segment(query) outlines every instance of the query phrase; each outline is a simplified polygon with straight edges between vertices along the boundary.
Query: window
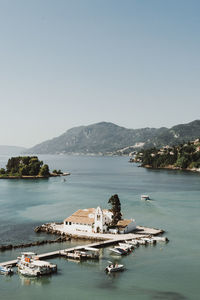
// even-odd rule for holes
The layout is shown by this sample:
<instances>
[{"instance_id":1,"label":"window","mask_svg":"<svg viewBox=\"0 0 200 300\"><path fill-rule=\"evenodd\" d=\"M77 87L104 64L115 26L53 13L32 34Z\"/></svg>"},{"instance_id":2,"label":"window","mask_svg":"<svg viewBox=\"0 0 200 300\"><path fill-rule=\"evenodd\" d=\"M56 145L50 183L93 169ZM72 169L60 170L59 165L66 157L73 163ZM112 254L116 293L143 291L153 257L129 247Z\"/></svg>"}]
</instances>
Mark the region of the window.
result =
<instances>
[{"instance_id":1,"label":"window","mask_svg":"<svg viewBox=\"0 0 200 300\"><path fill-rule=\"evenodd\" d=\"M97 215L97 221L100 221L100 215Z\"/></svg>"},{"instance_id":2,"label":"window","mask_svg":"<svg viewBox=\"0 0 200 300\"><path fill-rule=\"evenodd\" d=\"M71 222L69 222L69 225L71 225Z\"/></svg>"}]
</instances>

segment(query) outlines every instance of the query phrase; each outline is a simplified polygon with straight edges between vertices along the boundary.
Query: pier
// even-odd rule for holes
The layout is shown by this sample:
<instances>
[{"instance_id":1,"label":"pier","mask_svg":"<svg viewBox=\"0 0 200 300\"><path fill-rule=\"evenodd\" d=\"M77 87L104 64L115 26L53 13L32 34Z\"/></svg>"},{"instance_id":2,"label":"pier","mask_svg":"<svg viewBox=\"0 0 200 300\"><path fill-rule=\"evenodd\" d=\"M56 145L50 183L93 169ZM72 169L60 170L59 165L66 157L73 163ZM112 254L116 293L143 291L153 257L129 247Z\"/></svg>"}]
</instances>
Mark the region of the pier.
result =
<instances>
[{"instance_id":1,"label":"pier","mask_svg":"<svg viewBox=\"0 0 200 300\"><path fill-rule=\"evenodd\" d=\"M103 240L85 245L82 245L70 248L44 253L37 255L38 258L42 260L45 259L53 258L58 257L68 257L67 253L80 250L84 251L84 249L90 248L96 250L94 249L99 249L105 247L117 244L117 243L122 242L133 240L137 241L141 239L150 235L149 232L146 234L126 234L116 235L112 235L112 240L111 238L109 239ZM17 263L17 259L13 260L12 260L0 263L0 266L10 266L8 265L15 267Z\"/></svg>"},{"instance_id":2,"label":"pier","mask_svg":"<svg viewBox=\"0 0 200 300\"><path fill-rule=\"evenodd\" d=\"M113 240L109 240L93 243L85 245L68 248L51 252L40 254L36 256L40 259L47 259L51 258L60 257L62 256L65 257L67 252L71 252L75 250L80 250L86 248L100 248L115 244L125 239L115 239ZM0 266L6 266L10 265L14 267L15 267L17 263L17 259L13 260L0 263Z\"/></svg>"}]
</instances>

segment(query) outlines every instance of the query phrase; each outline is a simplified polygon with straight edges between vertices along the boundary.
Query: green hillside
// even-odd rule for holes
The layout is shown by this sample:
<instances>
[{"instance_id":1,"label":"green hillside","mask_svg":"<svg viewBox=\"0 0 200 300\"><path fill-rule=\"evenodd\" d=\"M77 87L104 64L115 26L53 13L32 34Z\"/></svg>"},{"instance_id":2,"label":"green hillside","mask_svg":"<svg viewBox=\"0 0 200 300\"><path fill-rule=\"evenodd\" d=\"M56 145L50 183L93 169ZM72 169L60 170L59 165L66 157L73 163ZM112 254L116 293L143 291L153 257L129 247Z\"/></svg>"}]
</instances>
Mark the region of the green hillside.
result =
<instances>
[{"instance_id":1,"label":"green hillside","mask_svg":"<svg viewBox=\"0 0 200 300\"><path fill-rule=\"evenodd\" d=\"M160 147L166 145L176 145L185 141L194 139L200 137L200 120L197 120L190 123L175 126L169 129L164 127L158 129L154 128L128 129L124 127L121 127L112 123L103 122L87 126L76 127L68 130L61 135L50 140L41 143L25 151L25 153L44 154L67 153L92 154L115 154L119 155L128 154L140 148Z\"/></svg>"}]
</instances>

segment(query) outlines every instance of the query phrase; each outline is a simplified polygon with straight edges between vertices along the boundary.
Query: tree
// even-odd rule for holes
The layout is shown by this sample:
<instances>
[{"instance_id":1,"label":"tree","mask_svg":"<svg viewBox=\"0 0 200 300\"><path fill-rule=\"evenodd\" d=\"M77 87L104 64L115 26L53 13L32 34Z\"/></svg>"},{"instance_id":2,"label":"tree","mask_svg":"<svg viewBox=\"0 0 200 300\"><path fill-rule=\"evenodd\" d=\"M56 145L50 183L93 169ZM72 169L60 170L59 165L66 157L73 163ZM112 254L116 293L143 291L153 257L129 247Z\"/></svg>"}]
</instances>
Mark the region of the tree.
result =
<instances>
[{"instance_id":1,"label":"tree","mask_svg":"<svg viewBox=\"0 0 200 300\"><path fill-rule=\"evenodd\" d=\"M113 214L113 217L111 225L114 226L116 226L119 220L121 220L122 216L121 211L121 204L119 198L117 194L114 195L109 198L108 203L112 206L110 210Z\"/></svg>"},{"instance_id":2,"label":"tree","mask_svg":"<svg viewBox=\"0 0 200 300\"><path fill-rule=\"evenodd\" d=\"M39 175L45 177L49 177L50 173L49 172L49 168L47 164L45 164L41 167Z\"/></svg>"},{"instance_id":3,"label":"tree","mask_svg":"<svg viewBox=\"0 0 200 300\"><path fill-rule=\"evenodd\" d=\"M60 175L64 173L59 169L60 170L54 169L52 173Z\"/></svg>"},{"instance_id":4,"label":"tree","mask_svg":"<svg viewBox=\"0 0 200 300\"><path fill-rule=\"evenodd\" d=\"M4 168L1 168L0 171L1 176L2 175L6 174L6 172Z\"/></svg>"},{"instance_id":5,"label":"tree","mask_svg":"<svg viewBox=\"0 0 200 300\"><path fill-rule=\"evenodd\" d=\"M40 170L41 163L38 159L37 157L34 157L30 159L29 165L30 169L29 174L33 176L35 176L39 174Z\"/></svg>"}]
</instances>

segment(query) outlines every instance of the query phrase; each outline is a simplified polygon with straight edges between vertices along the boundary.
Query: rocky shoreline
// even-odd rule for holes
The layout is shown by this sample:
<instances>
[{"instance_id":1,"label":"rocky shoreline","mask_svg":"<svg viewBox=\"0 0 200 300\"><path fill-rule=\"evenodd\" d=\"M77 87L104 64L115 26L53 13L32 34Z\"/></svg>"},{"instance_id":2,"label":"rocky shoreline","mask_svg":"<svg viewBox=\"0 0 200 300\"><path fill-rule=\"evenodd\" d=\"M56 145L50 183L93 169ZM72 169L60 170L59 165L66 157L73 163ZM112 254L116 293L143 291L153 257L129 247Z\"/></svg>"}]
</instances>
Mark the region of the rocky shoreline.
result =
<instances>
[{"instance_id":1,"label":"rocky shoreline","mask_svg":"<svg viewBox=\"0 0 200 300\"><path fill-rule=\"evenodd\" d=\"M183 169L184 168L177 167L173 165L169 165L162 167L153 168L152 166L148 165L140 165L140 167L142 167L150 169L159 169L163 170L161 169L172 170L177 170L184 171L197 172L199 173L200 172L200 168L191 168L193 169L189 168Z\"/></svg>"},{"instance_id":2,"label":"rocky shoreline","mask_svg":"<svg viewBox=\"0 0 200 300\"><path fill-rule=\"evenodd\" d=\"M101 237L96 238L98 237L81 236L77 234L64 233L59 230L55 230L54 227L54 225L59 225L63 224L62 222L60 223L47 223L40 226L38 226L33 230L37 233L44 232L48 234L55 234L63 236L71 240L72 239L92 240L97 241L102 241L106 239Z\"/></svg>"},{"instance_id":3,"label":"rocky shoreline","mask_svg":"<svg viewBox=\"0 0 200 300\"><path fill-rule=\"evenodd\" d=\"M20 248L26 248L30 247L43 245L48 244L57 243L61 243L67 241L68 241L72 238L64 236L61 236L54 240L44 240L27 243L24 243L15 245L11 244L7 245L0 245L0 251L4 251L9 250Z\"/></svg>"},{"instance_id":4,"label":"rocky shoreline","mask_svg":"<svg viewBox=\"0 0 200 300\"><path fill-rule=\"evenodd\" d=\"M78 239L87 240L102 241L106 239L100 238L92 238L84 236L74 235L63 233L61 231L57 230L54 229L50 223L48 223L40 226L38 226L34 229L35 233L40 233L44 232L48 234L52 234L60 236L56 239L50 240L44 240L27 243L18 244L16 245L12 244L4 245L0 245L0 251L5 251L20 248L25 248L44 245L46 244L61 243L68 241L71 241L71 239ZM56 223L58 225L63 223Z\"/></svg>"}]
</instances>

